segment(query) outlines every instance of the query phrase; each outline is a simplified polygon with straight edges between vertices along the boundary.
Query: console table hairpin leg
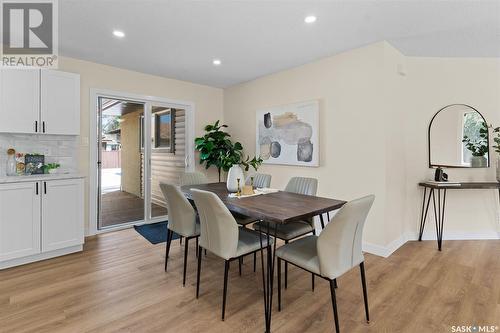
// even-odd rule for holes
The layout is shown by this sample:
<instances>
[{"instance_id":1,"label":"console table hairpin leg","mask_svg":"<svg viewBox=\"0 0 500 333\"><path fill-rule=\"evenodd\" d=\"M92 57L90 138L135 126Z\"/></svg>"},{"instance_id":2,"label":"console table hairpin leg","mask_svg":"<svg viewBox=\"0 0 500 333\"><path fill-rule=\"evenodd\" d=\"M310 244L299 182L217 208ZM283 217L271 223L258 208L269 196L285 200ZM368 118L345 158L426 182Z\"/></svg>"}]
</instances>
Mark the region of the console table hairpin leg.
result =
<instances>
[{"instance_id":1,"label":"console table hairpin leg","mask_svg":"<svg viewBox=\"0 0 500 333\"><path fill-rule=\"evenodd\" d=\"M445 216L445 210L447 189L434 188L430 188L428 194L427 187L424 187L424 191L422 207L419 234L419 241L421 241L424 230L429 208L430 203L432 198L435 219L436 229L437 238L438 250L441 251L442 245L443 229ZM435 192L437 192L437 204L436 201L436 196Z\"/></svg>"}]
</instances>

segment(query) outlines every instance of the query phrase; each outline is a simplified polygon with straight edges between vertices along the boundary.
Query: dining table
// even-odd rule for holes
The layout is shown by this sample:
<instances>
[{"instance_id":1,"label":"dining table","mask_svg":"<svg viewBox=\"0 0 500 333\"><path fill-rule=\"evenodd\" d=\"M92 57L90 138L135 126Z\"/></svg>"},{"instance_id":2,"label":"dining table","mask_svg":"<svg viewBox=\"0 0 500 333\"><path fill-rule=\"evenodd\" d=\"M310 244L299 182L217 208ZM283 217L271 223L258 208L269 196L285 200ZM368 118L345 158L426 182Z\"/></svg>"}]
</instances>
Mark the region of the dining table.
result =
<instances>
[{"instance_id":1,"label":"dining table","mask_svg":"<svg viewBox=\"0 0 500 333\"><path fill-rule=\"evenodd\" d=\"M266 233L260 233L261 245L264 237L266 237L269 245L270 238L276 236L276 229L278 224L284 224L296 221L306 220L332 211L339 210L347 201L315 196L305 195L282 191L270 191L263 194L251 196L235 196L228 191L225 183L220 182L214 183L181 186L181 190L188 200L193 201L191 189L196 189L208 191L215 193L232 213L235 213L259 220L267 226ZM264 259L261 251L261 255L265 323L265 332L270 333L271 329L274 270L275 262L276 240L273 248L267 251L266 269L264 269Z\"/></svg>"}]
</instances>

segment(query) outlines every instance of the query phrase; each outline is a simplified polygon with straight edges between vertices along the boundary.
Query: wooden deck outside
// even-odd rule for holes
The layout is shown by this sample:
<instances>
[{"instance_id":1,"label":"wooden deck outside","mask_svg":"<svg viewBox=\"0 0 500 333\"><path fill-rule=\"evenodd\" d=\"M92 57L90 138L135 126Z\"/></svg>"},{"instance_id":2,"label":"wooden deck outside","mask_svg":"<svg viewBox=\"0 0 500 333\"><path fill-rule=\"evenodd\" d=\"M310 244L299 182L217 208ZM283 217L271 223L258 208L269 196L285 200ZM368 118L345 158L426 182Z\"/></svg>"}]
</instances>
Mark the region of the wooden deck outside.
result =
<instances>
[{"instance_id":1,"label":"wooden deck outside","mask_svg":"<svg viewBox=\"0 0 500 333\"><path fill-rule=\"evenodd\" d=\"M144 199L127 192L121 191L114 191L102 195L101 220L100 227L103 228L130 222L139 221L144 219ZM167 215L167 209L153 203L152 206L152 217Z\"/></svg>"}]
</instances>

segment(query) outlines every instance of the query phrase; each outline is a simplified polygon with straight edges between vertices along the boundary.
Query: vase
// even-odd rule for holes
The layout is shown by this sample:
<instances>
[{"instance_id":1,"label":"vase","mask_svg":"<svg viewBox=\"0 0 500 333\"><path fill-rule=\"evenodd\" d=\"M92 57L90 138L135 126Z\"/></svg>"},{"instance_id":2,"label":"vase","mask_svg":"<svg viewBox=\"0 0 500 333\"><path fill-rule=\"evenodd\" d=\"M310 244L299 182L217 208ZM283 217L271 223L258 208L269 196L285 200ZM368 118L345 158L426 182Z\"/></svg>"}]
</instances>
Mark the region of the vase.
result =
<instances>
[{"instance_id":1,"label":"vase","mask_svg":"<svg viewBox=\"0 0 500 333\"><path fill-rule=\"evenodd\" d=\"M487 158L484 156L472 156L471 159L471 167L474 168L483 168L487 167Z\"/></svg>"},{"instance_id":2,"label":"vase","mask_svg":"<svg viewBox=\"0 0 500 333\"><path fill-rule=\"evenodd\" d=\"M13 154L9 155L8 156L6 166L6 175L9 176L15 176L17 175L16 166L16 162Z\"/></svg>"},{"instance_id":3,"label":"vase","mask_svg":"<svg viewBox=\"0 0 500 333\"><path fill-rule=\"evenodd\" d=\"M240 179L239 184L241 188L244 184L244 174L242 169L239 164L234 164L229 170L227 178L227 188L229 192L237 192L238 190L238 179Z\"/></svg>"}]
</instances>

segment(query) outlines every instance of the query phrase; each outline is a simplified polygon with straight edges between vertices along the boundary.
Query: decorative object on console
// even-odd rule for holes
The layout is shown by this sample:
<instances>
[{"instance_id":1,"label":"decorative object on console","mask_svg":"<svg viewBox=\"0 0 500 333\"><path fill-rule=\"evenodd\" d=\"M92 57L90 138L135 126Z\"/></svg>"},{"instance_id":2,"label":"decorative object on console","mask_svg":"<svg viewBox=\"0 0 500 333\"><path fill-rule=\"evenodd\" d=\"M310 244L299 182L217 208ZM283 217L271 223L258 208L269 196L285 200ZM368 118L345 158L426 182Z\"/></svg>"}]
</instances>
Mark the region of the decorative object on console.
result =
<instances>
[{"instance_id":1,"label":"decorative object on console","mask_svg":"<svg viewBox=\"0 0 500 333\"><path fill-rule=\"evenodd\" d=\"M276 164L310 166L319 166L319 101L311 101L303 102L257 111L256 116L256 149L257 155L261 156L266 164Z\"/></svg>"},{"instance_id":2,"label":"decorative object on console","mask_svg":"<svg viewBox=\"0 0 500 333\"><path fill-rule=\"evenodd\" d=\"M448 175L446 174L442 168L438 167L435 172L435 175L434 180L438 182L447 182L448 180Z\"/></svg>"},{"instance_id":3,"label":"decorative object on console","mask_svg":"<svg viewBox=\"0 0 500 333\"><path fill-rule=\"evenodd\" d=\"M45 162L45 157L44 155L36 154L26 154L25 157L25 173L26 175L39 174L44 174L44 171L43 167Z\"/></svg>"},{"instance_id":4,"label":"decorative object on console","mask_svg":"<svg viewBox=\"0 0 500 333\"><path fill-rule=\"evenodd\" d=\"M453 104L444 107L437 112L433 117L429 125L428 133L429 157L429 167L464 168L489 168L490 162L488 127L485 119L478 110L470 106L462 104Z\"/></svg>"},{"instance_id":5,"label":"decorative object on console","mask_svg":"<svg viewBox=\"0 0 500 333\"><path fill-rule=\"evenodd\" d=\"M16 168L15 153L15 149L11 148L7 150L7 156L8 154L6 165L6 175L9 176L13 176L17 175Z\"/></svg>"},{"instance_id":6,"label":"decorative object on console","mask_svg":"<svg viewBox=\"0 0 500 333\"><path fill-rule=\"evenodd\" d=\"M498 182L499 181L500 183L500 127L495 127L495 128L491 125L492 130L493 134L493 140L494 142L493 147L495 151L497 154L496 176Z\"/></svg>"}]
</instances>

